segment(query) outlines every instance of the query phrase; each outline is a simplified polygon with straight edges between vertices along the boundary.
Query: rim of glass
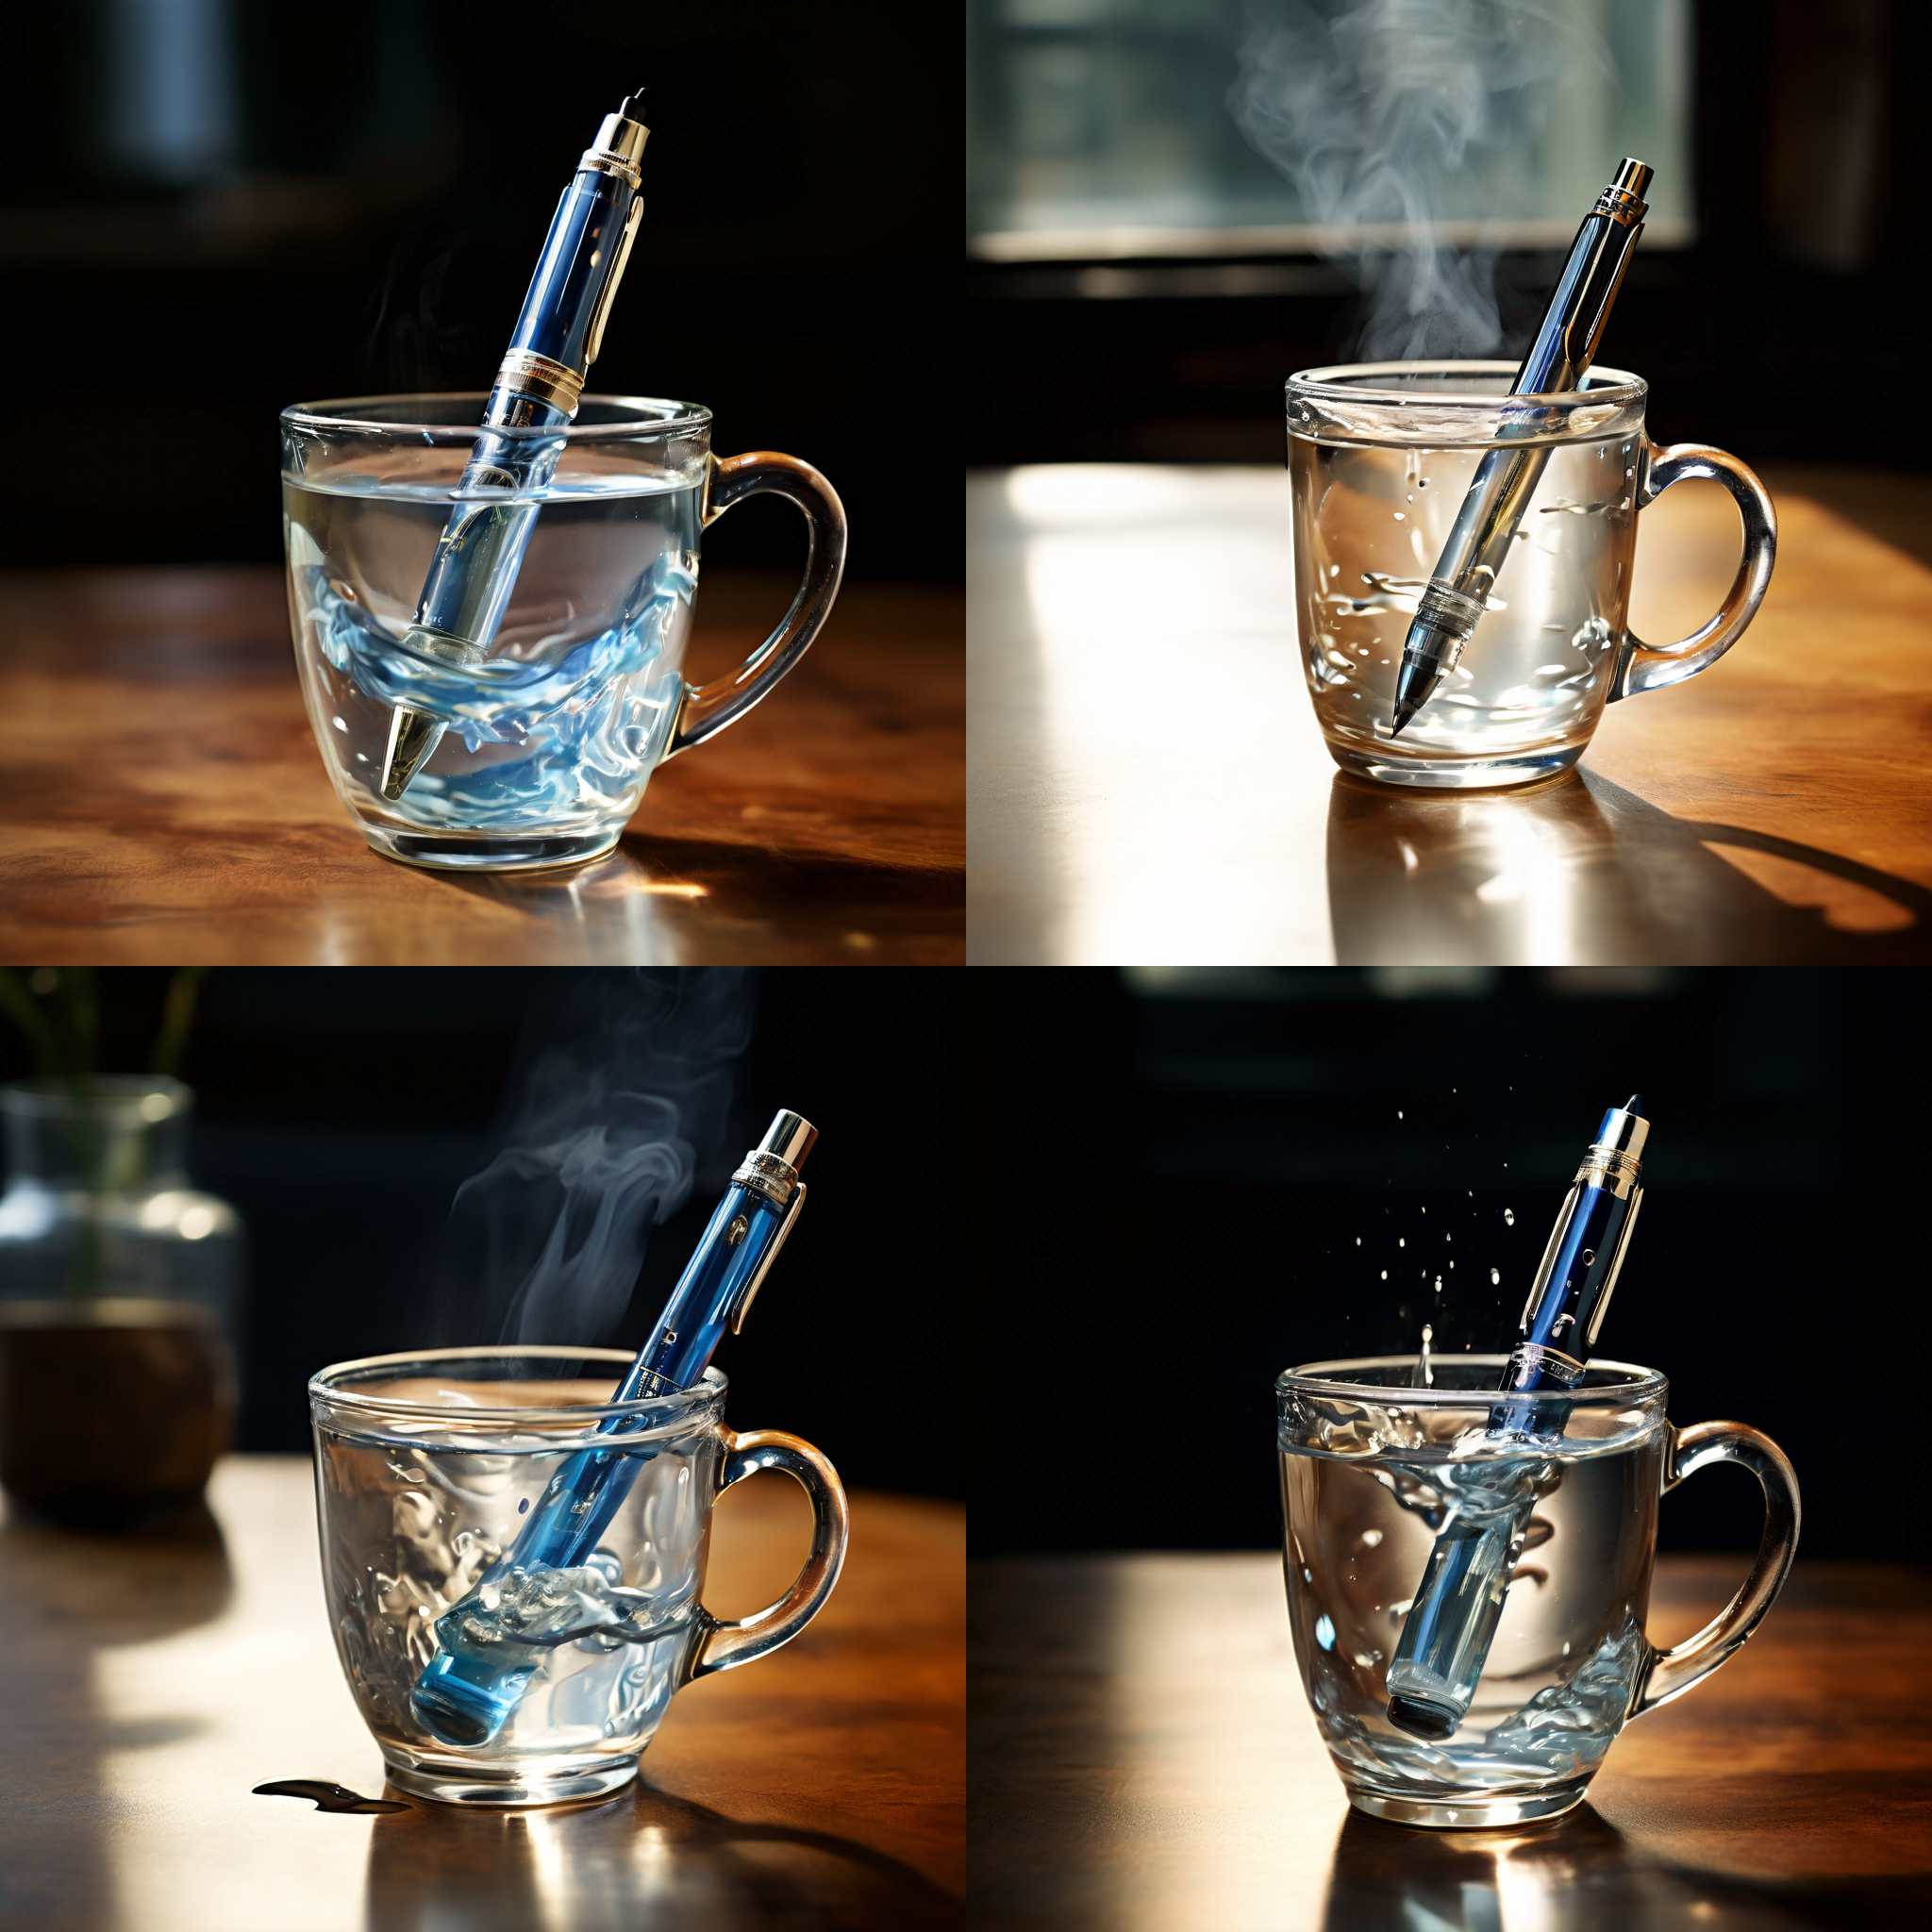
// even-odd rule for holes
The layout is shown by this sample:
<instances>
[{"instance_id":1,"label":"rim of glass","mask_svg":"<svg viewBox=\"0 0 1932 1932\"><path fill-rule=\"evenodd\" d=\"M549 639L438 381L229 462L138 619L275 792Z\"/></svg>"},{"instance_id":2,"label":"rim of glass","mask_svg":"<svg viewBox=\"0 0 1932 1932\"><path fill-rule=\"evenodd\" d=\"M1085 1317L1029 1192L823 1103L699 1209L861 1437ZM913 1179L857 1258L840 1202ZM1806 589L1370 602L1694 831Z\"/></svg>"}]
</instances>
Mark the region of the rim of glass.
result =
<instances>
[{"instance_id":1,"label":"rim of glass","mask_svg":"<svg viewBox=\"0 0 1932 1932\"><path fill-rule=\"evenodd\" d=\"M535 1426L577 1424L649 1415L660 1425L723 1401L728 1385L722 1371L708 1367L700 1382L672 1395L599 1404L566 1404L552 1407L464 1406L362 1393L336 1379L366 1372L508 1358L609 1363L621 1374L635 1360L635 1354L614 1349L535 1343L530 1345L475 1345L395 1353L335 1363L314 1373L308 1385L311 1407L322 1404L384 1420Z\"/></svg>"},{"instance_id":2,"label":"rim of glass","mask_svg":"<svg viewBox=\"0 0 1932 1932\"><path fill-rule=\"evenodd\" d=\"M158 1074L91 1074L82 1087L52 1077L30 1078L0 1086L0 1111L18 1116L43 1118L74 1114L77 1104L99 1119L155 1126L187 1112L192 1107L192 1091L174 1076Z\"/></svg>"},{"instance_id":3,"label":"rim of glass","mask_svg":"<svg viewBox=\"0 0 1932 1932\"><path fill-rule=\"evenodd\" d=\"M1480 409L1493 415L1500 402L1550 408L1623 406L1641 401L1647 393L1647 381L1633 373L1592 362L1584 377L1600 376L1609 379L1588 389L1507 394L1427 391L1379 385L1370 378L1396 375L1454 375L1514 377L1519 364L1487 359L1440 359L1327 365L1296 372L1287 379L1289 393L1312 399L1383 404L1411 408Z\"/></svg>"},{"instance_id":4,"label":"rim of glass","mask_svg":"<svg viewBox=\"0 0 1932 1932\"><path fill-rule=\"evenodd\" d=\"M328 399L287 405L279 413L283 425L306 432L418 438L471 443L476 439L489 391L408 391ZM713 422L712 412L703 405L671 399L587 391L578 406L594 404L634 413L614 422L498 429L492 434L583 443L603 441L634 441L641 435L666 436L707 427ZM357 413L383 404L418 404L441 402L475 406L471 421L427 424Z\"/></svg>"},{"instance_id":5,"label":"rim of glass","mask_svg":"<svg viewBox=\"0 0 1932 1932\"><path fill-rule=\"evenodd\" d=\"M1278 1392L1287 1390L1389 1406L1397 1397L1402 1407L1485 1406L1503 1392L1495 1389L1421 1387L1352 1381L1332 1372L1402 1368L1412 1371L1418 1357L1407 1354L1313 1362L1282 1371L1274 1383ZM1555 1388L1508 1395L1512 1403L1565 1402L1572 1405L1607 1400L1623 1403L1666 1393L1669 1380L1662 1372L1601 1357L1588 1363L1587 1374L1615 1372L1622 1379L1569 1390ZM1439 1367L1456 1364L1502 1367L1510 1359L1507 1354L1458 1354L1435 1358Z\"/></svg>"}]
</instances>

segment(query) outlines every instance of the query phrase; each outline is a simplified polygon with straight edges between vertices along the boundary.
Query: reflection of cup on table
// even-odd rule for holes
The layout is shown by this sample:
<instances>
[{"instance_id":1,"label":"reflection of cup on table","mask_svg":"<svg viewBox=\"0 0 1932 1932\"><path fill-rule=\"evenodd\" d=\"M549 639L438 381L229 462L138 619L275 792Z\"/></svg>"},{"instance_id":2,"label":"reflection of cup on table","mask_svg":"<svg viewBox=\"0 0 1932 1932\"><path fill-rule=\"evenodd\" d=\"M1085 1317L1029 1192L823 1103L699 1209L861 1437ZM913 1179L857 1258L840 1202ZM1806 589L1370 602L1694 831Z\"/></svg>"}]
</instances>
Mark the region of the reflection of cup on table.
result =
<instances>
[{"instance_id":1,"label":"reflection of cup on table","mask_svg":"<svg viewBox=\"0 0 1932 1932\"><path fill-rule=\"evenodd\" d=\"M837 493L808 463L767 451L721 459L710 454L710 412L695 404L587 396L570 427L491 431L494 436L561 443L548 480L537 489L460 490L485 399L477 395L377 397L291 407L281 416L284 524L293 641L309 719L333 786L372 846L387 856L444 869L504 870L575 864L613 848L659 763L702 742L759 702L806 651L828 614L842 574L845 525ZM784 496L807 518L808 540L804 582L778 626L734 672L697 687L682 676L704 530L733 504L760 491ZM408 643L426 568L459 504L487 519L524 520L526 547L489 655L441 656ZM397 711L414 714L435 744L398 798L385 797L380 783Z\"/></svg>"},{"instance_id":2,"label":"reflection of cup on table","mask_svg":"<svg viewBox=\"0 0 1932 1932\"><path fill-rule=\"evenodd\" d=\"M1675 1430L1666 1418L1667 1381L1655 1371L1594 1362L1575 1386L1508 1398L1549 1419L1534 1444L1496 1440L1487 1429L1505 1357L1468 1355L1434 1361L1432 1386L1412 1386L1418 1363L1408 1357L1320 1363L1282 1374L1276 1385L1288 1598L1296 1655L1315 1721L1353 1805L1375 1816L1430 1827L1492 1825L1555 1817L1577 1805L1624 1724L1687 1690L1743 1643L1776 1597L1796 1547L1799 1504L1791 1467L1767 1437L1730 1422ZM1388 1721L1388 1671L1439 1532L1450 1515L1515 1506L1519 1494L1527 1508L1520 1555L1473 1700L1454 1733L1438 1742L1419 1740ZM1763 1486L1767 1514L1758 1554L1740 1592L1714 1621L1683 1643L1660 1652L1644 1634L1660 1496L1695 1470L1721 1459L1742 1463Z\"/></svg>"},{"instance_id":3,"label":"reflection of cup on table","mask_svg":"<svg viewBox=\"0 0 1932 1932\"><path fill-rule=\"evenodd\" d=\"M1759 480L1737 459L1701 445L1654 446L1644 434L1645 382L1620 371L1595 368L1591 388L1538 399L1507 396L1513 366L1495 362L1377 364L1305 371L1288 382L1289 460L1292 480L1297 613L1305 672L1328 751L1343 770L1388 784L1454 789L1515 785L1570 768L1580 757L1609 701L1681 680L1716 662L1754 617L1770 577L1775 543L1775 514ZM1478 465L1491 450L1547 447L1548 460L1482 615L1455 666L1396 740L1390 729L1404 639ZM1665 647L1647 646L1627 629L1638 511L1683 477L1711 477L1730 491L1743 519L1743 558L1721 608L1691 637ZM1534 408L1534 435L1523 432L1524 406Z\"/></svg>"},{"instance_id":4,"label":"reflection of cup on table","mask_svg":"<svg viewBox=\"0 0 1932 1932\"><path fill-rule=\"evenodd\" d=\"M848 1537L845 1495L829 1463L805 1441L774 1431L739 1436L724 1425L725 1378L712 1369L695 1388L653 1401L614 1404L608 1397L632 1358L615 1350L461 1348L338 1364L311 1379L325 1589L340 1657L358 1708L382 1751L391 1782L412 1794L456 1803L523 1806L602 1795L629 1783L675 1691L696 1678L760 1657L798 1634L824 1605L837 1579ZM813 1510L813 1541L803 1570L781 1601L739 1623L714 1619L702 1604L713 1504L725 1488L760 1469L783 1469L805 1488ZM572 1458L590 1451L633 1460L637 1471L602 1542L582 1565L477 1584L516 1540L523 1518ZM460 1749L423 1729L409 1694L436 1651L435 1623L475 1590L479 1598L467 1641L527 1675L508 1723L485 1744Z\"/></svg>"}]
</instances>

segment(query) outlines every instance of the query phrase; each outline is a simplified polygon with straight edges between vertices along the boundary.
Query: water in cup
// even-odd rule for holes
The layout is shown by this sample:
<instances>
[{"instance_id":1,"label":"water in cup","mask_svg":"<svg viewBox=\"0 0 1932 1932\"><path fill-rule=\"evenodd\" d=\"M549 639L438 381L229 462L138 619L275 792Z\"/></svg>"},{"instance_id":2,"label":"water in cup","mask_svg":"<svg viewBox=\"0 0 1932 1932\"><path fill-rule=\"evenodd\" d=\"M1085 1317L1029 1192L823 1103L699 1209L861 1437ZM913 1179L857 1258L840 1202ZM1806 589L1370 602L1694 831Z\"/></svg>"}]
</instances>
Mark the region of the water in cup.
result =
<instances>
[{"instance_id":1,"label":"water in cup","mask_svg":"<svg viewBox=\"0 0 1932 1932\"><path fill-rule=\"evenodd\" d=\"M1667 1431L1657 1419L1580 1411L1555 1448L1503 1441L1450 1414L1340 1404L1316 1433L1282 1431L1279 1461L1289 1541L1284 1557L1294 1645L1310 1704L1328 1749L1359 1784L1407 1799L1449 1803L1588 1780L1624 1724L1648 1654L1643 1632ZM1388 1671L1438 1532L1451 1518L1469 1525L1521 1503L1525 1504L1501 1618L1470 1708L1455 1734L1438 1742L1411 1736L1390 1723Z\"/></svg>"},{"instance_id":2,"label":"water in cup","mask_svg":"<svg viewBox=\"0 0 1932 1932\"><path fill-rule=\"evenodd\" d=\"M1595 727L1624 634L1629 590L1626 575L1639 438L1626 435L1556 445L1481 619L1452 671L1396 741L1390 737L1395 682L1406 635L1484 450L1290 441L1299 631L1319 724L1343 767L1386 779L1439 785L1485 782L1484 762L1505 756L1517 763L1580 751Z\"/></svg>"},{"instance_id":3,"label":"water in cup","mask_svg":"<svg viewBox=\"0 0 1932 1932\"><path fill-rule=\"evenodd\" d=\"M456 491L435 449L375 452L367 464L283 479L291 605L305 696L338 791L354 812L431 829L561 836L620 824L630 816L669 739L681 697L683 657L697 577L703 475L647 469L620 450L585 452L541 491ZM505 512L539 511L503 624L486 661L470 668L405 647L427 566L456 503L481 502ZM378 786L393 711L400 706L448 724L435 754L396 802L382 799Z\"/></svg>"},{"instance_id":4,"label":"water in cup","mask_svg":"<svg viewBox=\"0 0 1932 1932\"><path fill-rule=\"evenodd\" d=\"M423 1441L408 1430L343 1430L325 1425L317 1433L325 1576L338 1652L377 1740L411 1751L442 1749L411 1713L410 1691L438 1648L437 1623L454 1610L464 1619L463 1645L520 1677L521 1696L488 1755L492 1762L577 1754L634 1755L655 1733L699 1638L698 1596L708 1545L707 1500L716 1492L718 1438L707 1429L612 1452L636 1464L636 1475L603 1543L581 1567L491 1574L537 1498L582 1445L572 1433L494 1430L472 1449ZM566 1399L596 1401L608 1395L608 1386L588 1385Z\"/></svg>"}]
</instances>

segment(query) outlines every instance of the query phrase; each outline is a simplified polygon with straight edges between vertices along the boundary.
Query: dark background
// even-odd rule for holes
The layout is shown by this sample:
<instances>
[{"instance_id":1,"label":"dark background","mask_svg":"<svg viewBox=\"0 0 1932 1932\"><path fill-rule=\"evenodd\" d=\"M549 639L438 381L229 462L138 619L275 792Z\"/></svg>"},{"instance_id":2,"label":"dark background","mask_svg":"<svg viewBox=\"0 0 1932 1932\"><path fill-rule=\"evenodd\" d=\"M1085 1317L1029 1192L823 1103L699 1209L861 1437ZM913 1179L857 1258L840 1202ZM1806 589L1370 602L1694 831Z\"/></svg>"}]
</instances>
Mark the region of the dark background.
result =
<instances>
[{"instance_id":1,"label":"dark background","mask_svg":"<svg viewBox=\"0 0 1932 1932\"><path fill-rule=\"evenodd\" d=\"M981 1081L982 1131L1003 1182L993 1278L1013 1324L980 1351L1022 1367L974 1477L974 1555L1063 1549L1255 1547L1279 1540L1272 1380L1281 1368L1336 1357L1412 1352L1427 1321L1439 1354L1508 1346L1557 1208L1603 1109L1641 1089L1652 1122L1643 1208L1596 1353L1668 1373L1674 1422L1738 1419L1778 1440L1800 1475L1806 1553L1874 1559L1925 1555L1927 1533L1910 1495L1925 1405L1917 1388L1924 1266L1915 1098L1926 1063L1921 980L1908 974L1702 971L1329 971L984 974L981 1025L1036 1047ZM1660 1512L1667 1547L1754 1547L1762 1519L1756 1484L1727 1469L1683 1485Z\"/></svg>"},{"instance_id":2,"label":"dark background","mask_svg":"<svg viewBox=\"0 0 1932 1932\"><path fill-rule=\"evenodd\" d=\"M69 0L11 14L0 208L0 284L37 375L9 385L9 461L0 475L0 558L39 563L272 560L279 556L275 414L285 404L377 391L488 388L560 192L605 115L635 85L647 88L642 225L590 387L708 404L719 454L771 447L806 458L831 477L859 535L852 568L870 576L958 577L962 541L953 497L907 490L893 439L919 433L923 395L943 363L941 315L956 308L962 148L958 17L947 8L825 0L713 0L679 7L591 0L509 8L491 0L337 0L325 9L249 0ZM721 558L793 566L801 551L796 517L768 502L732 515L716 542Z\"/></svg>"},{"instance_id":3,"label":"dark background","mask_svg":"<svg viewBox=\"0 0 1932 1932\"><path fill-rule=\"evenodd\" d=\"M508 1082L521 1055L555 1041L558 1013L583 977L624 982L626 971L225 970L208 974L181 1072L198 1096L190 1153L193 1178L240 1210L250 1244L241 1448L307 1453L308 1375L330 1361L415 1347L500 1341L502 1298L445 1279L444 1226L455 1189L490 1160ZM957 1232L957 1188L925 1137L954 1079L946 1033L932 1026L932 976L913 972L870 975L796 969L758 976L755 1030L738 1074L734 1126L719 1145L701 1148L691 1202L653 1234L628 1316L612 1334L531 1338L636 1347L696 1243L732 1168L781 1105L806 1114L822 1131L806 1171L809 1200L742 1333L720 1347L735 1426L791 1429L823 1447L850 1485L954 1497L964 1494L965 1450L958 1430L969 1271ZM128 968L98 974L105 1070L145 1068L167 974ZM18 1033L0 1026L0 1079L33 1071Z\"/></svg>"},{"instance_id":4,"label":"dark background","mask_svg":"<svg viewBox=\"0 0 1932 1932\"><path fill-rule=\"evenodd\" d=\"M1929 456L1915 411L1842 400L1901 393L1918 366L1924 304L1915 297L1924 254L1923 75L1932 56L1932 10L1913 0L1696 0L1690 85L1693 244L1686 249L1639 246L1609 325L1602 359L1650 380L1649 429L1656 441L1711 441L1751 461L1849 462L1923 472ZM1363 300L1343 264L1258 254L1209 258L967 265L976 370L1005 406L968 416L967 460L975 466L1054 460L1280 461L1284 430L1282 384L1291 372L1352 358L1366 315ZM1505 254L1496 268L1507 358L1521 357L1553 285L1562 252Z\"/></svg>"}]
</instances>

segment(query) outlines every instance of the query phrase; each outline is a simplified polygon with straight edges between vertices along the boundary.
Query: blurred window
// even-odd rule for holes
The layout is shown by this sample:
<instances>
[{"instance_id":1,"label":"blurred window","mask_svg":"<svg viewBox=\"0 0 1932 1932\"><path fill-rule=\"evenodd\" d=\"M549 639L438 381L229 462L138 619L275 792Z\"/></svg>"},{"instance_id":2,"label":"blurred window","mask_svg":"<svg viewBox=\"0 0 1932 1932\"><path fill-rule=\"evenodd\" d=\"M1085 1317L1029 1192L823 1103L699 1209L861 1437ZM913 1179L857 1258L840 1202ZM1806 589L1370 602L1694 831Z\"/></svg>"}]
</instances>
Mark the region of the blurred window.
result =
<instances>
[{"instance_id":1,"label":"blurred window","mask_svg":"<svg viewBox=\"0 0 1932 1932\"><path fill-rule=\"evenodd\" d=\"M1410 66L1427 153L1429 114L1463 112L1472 75L1489 95L1484 123L1454 170L1420 169L1412 192L1454 241L1543 248L1566 242L1621 154L1636 154L1657 169L1645 247L1689 242L1690 0L968 0L970 249L983 259L1024 261L1333 251L1376 241L1374 216L1407 207L1409 185L1359 197L1336 192L1334 150L1312 154L1300 180L1264 158L1243 134L1233 99L1245 75L1263 89L1307 87L1324 62L1356 63L1333 90L1282 101L1278 126L1291 145L1317 144L1322 116L1359 116L1348 91L1366 73L1373 87L1401 86Z\"/></svg>"}]
</instances>

